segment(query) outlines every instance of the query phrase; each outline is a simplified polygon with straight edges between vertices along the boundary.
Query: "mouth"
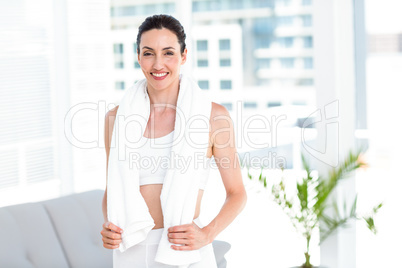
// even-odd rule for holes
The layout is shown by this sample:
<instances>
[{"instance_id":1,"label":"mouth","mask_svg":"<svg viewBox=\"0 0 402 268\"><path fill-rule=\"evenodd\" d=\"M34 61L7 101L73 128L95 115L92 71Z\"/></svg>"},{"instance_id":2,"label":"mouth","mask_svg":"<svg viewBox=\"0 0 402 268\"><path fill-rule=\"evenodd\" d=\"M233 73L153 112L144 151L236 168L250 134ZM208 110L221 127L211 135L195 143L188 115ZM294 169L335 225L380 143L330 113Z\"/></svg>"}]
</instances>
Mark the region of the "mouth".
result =
<instances>
[{"instance_id":1,"label":"mouth","mask_svg":"<svg viewBox=\"0 0 402 268\"><path fill-rule=\"evenodd\" d=\"M162 79L166 77L169 73L168 72L165 72L161 73L151 73L152 76L156 79Z\"/></svg>"}]
</instances>

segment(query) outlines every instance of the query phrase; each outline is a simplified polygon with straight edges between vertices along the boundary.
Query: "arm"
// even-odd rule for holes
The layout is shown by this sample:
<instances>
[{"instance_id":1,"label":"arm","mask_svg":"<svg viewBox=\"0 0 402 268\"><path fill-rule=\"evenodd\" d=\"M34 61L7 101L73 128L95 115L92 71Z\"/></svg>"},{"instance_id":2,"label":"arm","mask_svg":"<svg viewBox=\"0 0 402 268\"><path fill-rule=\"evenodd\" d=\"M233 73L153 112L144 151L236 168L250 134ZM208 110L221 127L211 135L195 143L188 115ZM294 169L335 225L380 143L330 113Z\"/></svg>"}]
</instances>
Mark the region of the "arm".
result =
<instances>
[{"instance_id":1,"label":"arm","mask_svg":"<svg viewBox=\"0 0 402 268\"><path fill-rule=\"evenodd\" d=\"M114 124L118 106L113 109L107 112L107 113L105 117L104 136L105 149L106 153L106 187L104 195L102 202L102 210L105 223L107 220L107 178L108 162L110 150L110 146L112 137Z\"/></svg>"},{"instance_id":2,"label":"arm","mask_svg":"<svg viewBox=\"0 0 402 268\"><path fill-rule=\"evenodd\" d=\"M221 105L213 103L212 120L211 124L212 128L213 155L219 170L226 192L226 199L218 215L206 226L203 229L207 234L209 244L215 239L217 235L227 227L237 216L243 209L246 203L247 197L242 178L239 160L235 145L234 129L232 120L226 108Z\"/></svg>"},{"instance_id":3,"label":"arm","mask_svg":"<svg viewBox=\"0 0 402 268\"><path fill-rule=\"evenodd\" d=\"M243 209L246 203L247 198L241 174L240 165L235 147L234 130L233 124L229 114L225 107L219 104L213 103L211 117L211 138L213 154L221 175L226 192L226 200L219 213L208 225L201 229L193 223L191 224L176 226L169 228L169 241L178 244L186 244L183 246L171 246L176 250L192 250L200 248L212 242L218 234L228 226L237 216Z\"/></svg>"},{"instance_id":4,"label":"arm","mask_svg":"<svg viewBox=\"0 0 402 268\"><path fill-rule=\"evenodd\" d=\"M104 195L102 202L102 209L104 220L103 228L101 232L103 242L103 246L108 249L114 249L118 248L121 241L121 234L122 230L117 226L107 220L107 185L106 187ZM118 106L108 112L105 117L105 139L106 161L106 186L107 184L107 175L108 161L110 149L111 139L113 132L113 128Z\"/></svg>"}]
</instances>

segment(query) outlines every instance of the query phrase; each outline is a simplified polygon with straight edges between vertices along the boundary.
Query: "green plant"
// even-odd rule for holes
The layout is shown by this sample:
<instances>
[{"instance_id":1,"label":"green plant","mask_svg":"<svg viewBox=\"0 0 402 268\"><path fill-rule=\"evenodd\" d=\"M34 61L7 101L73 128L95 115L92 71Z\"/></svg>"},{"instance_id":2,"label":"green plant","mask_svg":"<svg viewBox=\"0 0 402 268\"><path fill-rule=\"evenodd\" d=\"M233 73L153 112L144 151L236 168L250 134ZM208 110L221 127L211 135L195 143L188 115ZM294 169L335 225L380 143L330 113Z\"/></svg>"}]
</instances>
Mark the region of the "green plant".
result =
<instances>
[{"instance_id":1,"label":"green plant","mask_svg":"<svg viewBox=\"0 0 402 268\"><path fill-rule=\"evenodd\" d=\"M361 156L360 152L355 154L350 152L347 158L338 167L331 170L327 178L324 178L318 175L315 176L306 160L302 154L302 161L305 174L301 181L296 182L297 190L295 194L290 196L284 182L283 169L281 181L273 185L271 191L274 200L283 210L289 218L296 231L304 237L306 242L305 263L300 267L307 268L312 268L310 261L310 243L313 232L318 227L320 231L320 244L333 232L338 228L344 225L351 219L364 220L368 228L375 234L377 231L374 221L374 216L382 206L382 203L375 206L367 216L361 216L356 214L357 194L350 209L348 211L346 200L343 204L343 213L335 200L330 204L329 199L333 191L341 180L347 178L349 174L359 168L367 166L367 164L361 160ZM268 186L266 177L262 175L263 170L262 168L258 179L266 189ZM332 209L331 216L325 211L331 207ZM248 177L253 180L253 177L248 171Z\"/></svg>"}]
</instances>

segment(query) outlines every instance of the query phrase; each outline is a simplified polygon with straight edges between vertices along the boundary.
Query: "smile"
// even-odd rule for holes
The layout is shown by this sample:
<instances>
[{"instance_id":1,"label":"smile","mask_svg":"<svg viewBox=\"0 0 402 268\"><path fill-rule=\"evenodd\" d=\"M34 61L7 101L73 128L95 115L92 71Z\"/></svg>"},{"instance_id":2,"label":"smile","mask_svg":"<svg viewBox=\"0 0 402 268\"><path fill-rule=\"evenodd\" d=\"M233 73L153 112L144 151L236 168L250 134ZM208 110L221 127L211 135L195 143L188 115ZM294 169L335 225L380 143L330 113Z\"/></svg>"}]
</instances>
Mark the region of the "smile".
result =
<instances>
[{"instance_id":1,"label":"smile","mask_svg":"<svg viewBox=\"0 0 402 268\"><path fill-rule=\"evenodd\" d=\"M164 73L151 73L153 76L158 77L163 77L167 75L169 73L166 72Z\"/></svg>"}]
</instances>

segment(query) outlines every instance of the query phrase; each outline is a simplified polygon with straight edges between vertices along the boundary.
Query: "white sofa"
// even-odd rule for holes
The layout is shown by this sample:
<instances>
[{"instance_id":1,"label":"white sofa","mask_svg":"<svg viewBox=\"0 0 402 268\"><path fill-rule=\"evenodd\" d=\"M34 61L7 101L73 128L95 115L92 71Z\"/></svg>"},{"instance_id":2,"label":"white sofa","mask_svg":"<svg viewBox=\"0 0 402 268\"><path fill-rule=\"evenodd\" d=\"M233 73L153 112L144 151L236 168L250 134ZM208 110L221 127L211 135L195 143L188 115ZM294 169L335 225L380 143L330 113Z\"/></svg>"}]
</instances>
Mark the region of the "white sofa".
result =
<instances>
[{"instance_id":1,"label":"white sofa","mask_svg":"<svg viewBox=\"0 0 402 268\"><path fill-rule=\"evenodd\" d=\"M100 190L94 190L35 203L28 203L0 208L0 268L7 268L16 267L21 268L55 268L72 267L76 268L105 267L112 268L112 250L104 248L100 232L102 228L103 220L101 205L104 191ZM213 244L218 267L223 268L227 266L224 256L230 248L230 244L222 241L214 241Z\"/></svg>"}]
</instances>

